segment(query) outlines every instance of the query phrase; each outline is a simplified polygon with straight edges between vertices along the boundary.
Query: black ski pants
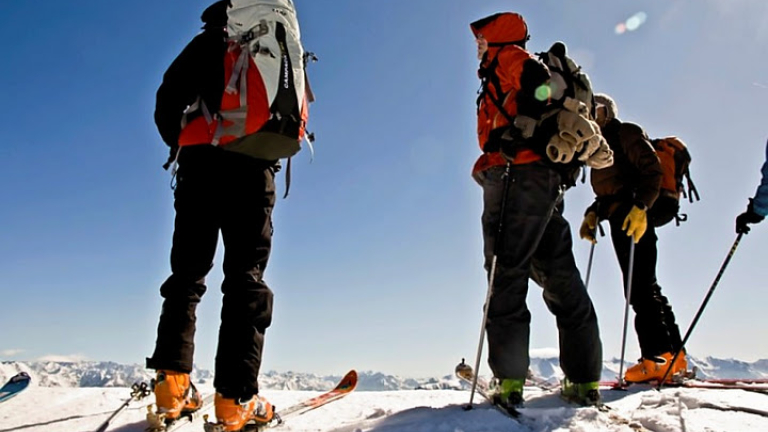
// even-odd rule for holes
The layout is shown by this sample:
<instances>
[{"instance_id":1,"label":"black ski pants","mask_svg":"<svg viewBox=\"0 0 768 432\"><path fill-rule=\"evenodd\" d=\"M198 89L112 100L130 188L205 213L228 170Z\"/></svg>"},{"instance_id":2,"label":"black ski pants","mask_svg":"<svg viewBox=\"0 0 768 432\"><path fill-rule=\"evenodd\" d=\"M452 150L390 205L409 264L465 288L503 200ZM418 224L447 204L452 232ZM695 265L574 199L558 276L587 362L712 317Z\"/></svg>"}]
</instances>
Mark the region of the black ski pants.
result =
<instances>
[{"instance_id":1,"label":"black ski pants","mask_svg":"<svg viewBox=\"0 0 768 432\"><path fill-rule=\"evenodd\" d=\"M528 279L532 279L543 288L543 298L550 311L555 315L559 334L560 364L566 376L573 382L580 383L600 380L602 365L602 347L595 310L577 269L572 251L572 239L569 225L562 215L562 203L555 206L561 182L561 176L542 162L512 166L508 192L504 198L504 167L494 167L480 174L479 181L483 188L484 206L482 221L484 240L485 266L489 273L494 254L497 260L486 326L489 349L489 364L495 378L525 379L529 366L529 343L531 315L527 307ZM506 199L504 215L501 211L502 199ZM498 234L501 221L503 225L500 239Z\"/></svg>"},{"instance_id":2,"label":"black ski pants","mask_svg":"<svg viewBox=\"0 0 768 432\"><path fill-rule=\"evenodd\" d=\"M272 235L271 215L275 203L274 164L208 145L184 147L179 155L174 207L176 211L171 258L171 275L159 288L163 301L154 353L147 361L147 368L190 372L193 366L196 308L206 290L205 278L212 267L220 231L224 246L221 320L215 365L214 387L227 398L246 398L258 393L258 375L261 363L265 332L271 323L273 294L263 279L271 249Z\"/></svg>"},{"instance_id":3,"label":"black ski pants","mask_svg":"<svg viewBox=\"0 0 768 432\"><path fill-rule=\"evenodd\" d=\"M662 293L656 277L657 253L657 235L655 229L650 222L646 232L635 246L634 263L630 303L635 313L635 326L642 357L648 359L666 352L674 353L682 348L680 332L671 305ZM609 217L612 242L622 271L623 276L625 299L626 294L630 252L632 241L621 228L625 219L632 207L633 203L622 203Z\"/></svg>"}]
</instances>

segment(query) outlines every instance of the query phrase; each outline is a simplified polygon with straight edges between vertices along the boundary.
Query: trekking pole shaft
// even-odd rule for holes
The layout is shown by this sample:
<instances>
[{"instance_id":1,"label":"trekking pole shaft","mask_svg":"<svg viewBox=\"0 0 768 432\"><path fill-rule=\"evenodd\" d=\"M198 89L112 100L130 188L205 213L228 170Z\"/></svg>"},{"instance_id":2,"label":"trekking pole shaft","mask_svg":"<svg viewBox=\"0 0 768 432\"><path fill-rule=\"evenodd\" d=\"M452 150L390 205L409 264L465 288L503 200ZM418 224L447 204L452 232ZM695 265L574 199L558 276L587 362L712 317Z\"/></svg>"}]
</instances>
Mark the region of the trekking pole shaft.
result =
<instances>
[{"instance_id":1,"label":"trekking pole shaft","mask_svg":"<svg viewBox=\"0 0 768 432\"><path fill-rule=\"evenodd\" d=\"M484 314L481 329L474 369L474 373L470 397L469 406L471 407L473 403L474 395L477 385L479 373L478 374L483 348L485 336L485 325L487 321L489 305L492 293L492 289L497 261L497 255L493 255L489 280L489 285L484 305Z\"/></svg>"},{"instance_id":2,"label":"trekking pole shaft","mask_svg":"<svg viewBox=\"0 0 768 432\"><path fill-rule=\"evenodd\" d=\"M585 289L588 289L591 273L593 261L594 252L595 248L595 243L592 243L590 249L587 271L585 281Z\"/></svg>"},{"instance_id":3,"label":"trekking pole shaft","mask_svg":"<svg viewBox=\"0 0 768 432\"><path fill-rule=\"evenodd\" d=\"M630 239L631 243L628 267L627 284L625 295L626 296L625 305L623 325L623 331L621 352L620 367L618 381L623 385L624 381L623 374L626 343L628 328L628 319L630 302L632 291L632 285L634 265L635 246L634 235Z\"/></svg>"},{"instance_id":4,"label":"trekking pole shaft","mask_svg":"<svg viewBox=\"0 0 768 432\"><path fill-rule=\"evenodd\" d=\"M501 241L503 230L503 221L510 184L511 163L507 163L503 176L504 180L503 193L501 202L497 235L494 246L494 254L492 258L486 297L484 305L484 310L483 319L481 324L480 335L474 368L474 374L468 407L472 407L474 396L476 390L479 373L479 367L482 354L485 336L485 329L493 286L498 258L498 254L497 247Z\"/></svg>"},{"instance_id":5,"label":"trekking pole shaft","mask_svg":"<svg viewBox=\"0 0 768 432\"><path fill-rule=\"evenodd\" d=\"M662 388L672 368L672 366L683 351L683 349L692 333L706 306L714 292L724 272L735 252L741 240L743 233L739 233L720 269L713 283L707 293L701 305L687 331L682 341L681 346L670 363L664 376L657 386L658 391Z\"/></svg>"},{"instance_id":6,"label":"trekking pole shaft","mask_svg":"<svg viewBox=\"0 0 768 432\"><path fill-rule=\"evenodd\" d=\"M134 397L129 398L131 399L126 400L120 408L110 415L110 417L103 422L95 432L103 432L107 430L110 425L110 422L116 418L134 399Z\"/></svg>"}]
</instances>

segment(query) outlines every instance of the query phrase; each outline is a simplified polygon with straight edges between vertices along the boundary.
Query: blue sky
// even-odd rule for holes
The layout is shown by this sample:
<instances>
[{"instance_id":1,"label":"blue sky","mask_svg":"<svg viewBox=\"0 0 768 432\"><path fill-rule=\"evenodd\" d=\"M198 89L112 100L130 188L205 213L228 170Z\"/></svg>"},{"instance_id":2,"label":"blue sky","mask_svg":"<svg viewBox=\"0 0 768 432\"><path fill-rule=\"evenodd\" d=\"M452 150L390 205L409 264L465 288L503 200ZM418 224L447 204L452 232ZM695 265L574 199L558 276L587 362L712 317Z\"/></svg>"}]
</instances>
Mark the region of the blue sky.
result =
<instances>
[{"instance_id":1,"label":"blue sky","mask_svg":"<svg viewBox=\"0 0 768 432\"><path fill-rule=\"evenodd\" d=\"M474 358L485 293L480 227L481 193L468 174L478 153L475 135L476 58L469 22L510 7L526 16L532 37L529 47L538 52L560 39L591 76L595 90L614 95L622 119L642 124L652 136L676 134L688 143L694 158L691 170L703 201L683 206L691 219L682 226L661 228L658 276L685 332L735 238L734 220L756 188L765 147L768 86L768 5L762 0L693 0L617 2L544 0L533 2L442 0L296 0L305 46L321 58L309 71L318 100L311 108L310 129L317 134L315 161L304 151L295 158L290 198L276 203L274 250L266 277L275 294L275 316L267 337L263 368L337 374L353 367L411 376L447 374L461 357ZM168 275L173 213L169 174L160 168L168 153L153 124L154 94L167 66L200 28L199 15L209 2L176 0L119 2L42 0L35 2L4 2L0 9L0 95L0 130L4 131L0 154L0 294L0 360L22 360L57 357L141 363L152 351L160 305L159 286ZM766 226L758 226L742 243L690 341L689 353L752 360L768 357ZM624 305L619 270L609 241L597 245L590 291L599 315L606 356L619 356ZM218 325L221 248L199 314L196 363L212 368ZM544 306L538 287L531 283L532 349L557 347L554 319ZM588 184L581 184L566 195L566 215L576 230L593 195ZM648 19L638 30L617 35L614 26L642 10ZM585 271L590 244L577 240L574 254ZM635 334L630 330L627 360L639 357Z\"/></svg>"}]
</instances>

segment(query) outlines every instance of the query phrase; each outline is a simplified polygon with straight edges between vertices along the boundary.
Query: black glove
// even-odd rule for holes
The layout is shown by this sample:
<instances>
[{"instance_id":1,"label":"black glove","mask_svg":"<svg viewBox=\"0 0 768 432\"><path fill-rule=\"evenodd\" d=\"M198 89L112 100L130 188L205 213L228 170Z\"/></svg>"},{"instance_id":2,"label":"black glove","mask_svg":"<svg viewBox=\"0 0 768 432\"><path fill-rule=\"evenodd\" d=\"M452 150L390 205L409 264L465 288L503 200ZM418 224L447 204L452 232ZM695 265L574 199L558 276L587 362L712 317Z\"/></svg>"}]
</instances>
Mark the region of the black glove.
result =
<instances>
[{"instance_id":1,"label":"black glove","mask_svg":"<svg viewBox=\"0 0 768 432\"><path fill-rule=\"evenodd\" d=\"M177 146L169 146L169 156L166 162L163 166L164 171L165 170L169 170L168 169L176 160L179 149L179 147Z\"/></svg>"},{"instance_id":2,"label":"black glove","mask_svg":"<svg viewBox=\"0 0 768 432\"><path fill-rule=\"evenodd\" d=\"M750 230L748 224L752 224L761 222L764 218L764 216L758 215L754 210L753 204L753 200L754 199L750 198L747 210L736 218L736 232L739 234L748 234Z\"/></svg>"},{"instance_id":3,"label":"black glove","mask_svg":"<svg viewBox=\"0 0 768 432\"><path fill-rule=\"evenodd\" d=\"M506 161L511 163L513 162L519 148L520 143L524 142L520 130L513 126L509 126L504 132L499 139L500 146L499 150L502 156Z\"/></svg>"}]
</instances>

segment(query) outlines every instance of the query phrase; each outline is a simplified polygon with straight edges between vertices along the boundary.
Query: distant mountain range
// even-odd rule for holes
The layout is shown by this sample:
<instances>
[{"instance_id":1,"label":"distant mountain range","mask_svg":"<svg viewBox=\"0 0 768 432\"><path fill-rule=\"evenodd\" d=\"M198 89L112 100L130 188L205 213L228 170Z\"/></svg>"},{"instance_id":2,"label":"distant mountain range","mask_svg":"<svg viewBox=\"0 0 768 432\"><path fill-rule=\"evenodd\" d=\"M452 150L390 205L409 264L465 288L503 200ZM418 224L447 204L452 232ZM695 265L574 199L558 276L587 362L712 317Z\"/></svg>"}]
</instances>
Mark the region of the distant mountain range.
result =
<instances>
[{"instance_id":1,"label":"distant mountain range","mask_svg":"<svg viewBox=\"0 0 768 432\"><path fill-rule=\"evenodd\" d=\"M0 385L12 376L23 370L32 376L34 385L49 387L128 387L136 381L148 381L154 376L153 372L139 365L125 365L112 362L60 362L43 361L39 362L0 362ZM378 372L358 371L359 375L358 391L386 391L420 389L454 389L463 388L462 384L450 373L442 377L418 379L403 378ZM768 378L768 358L751 363L732 359L720 359L709 357L702 360L689 357L689 368L696 367L697 377L710 378ZM322 376L306 373L268 371L260 376L260 385L262 389L320 391L332 388L341 376ZM531 369L535 374L552 382L557 382L562 376L558 358L531 358ZM616 379L619 368L619 359L612 359L604 362L602 376L604 380ZM207 370L195 369L191 375L195 383L212 385L213 373ZM489 375L486 362L481 365L481 375ZM625 370L633 363L625 361Z\"/></svg>"}]
</instances>

